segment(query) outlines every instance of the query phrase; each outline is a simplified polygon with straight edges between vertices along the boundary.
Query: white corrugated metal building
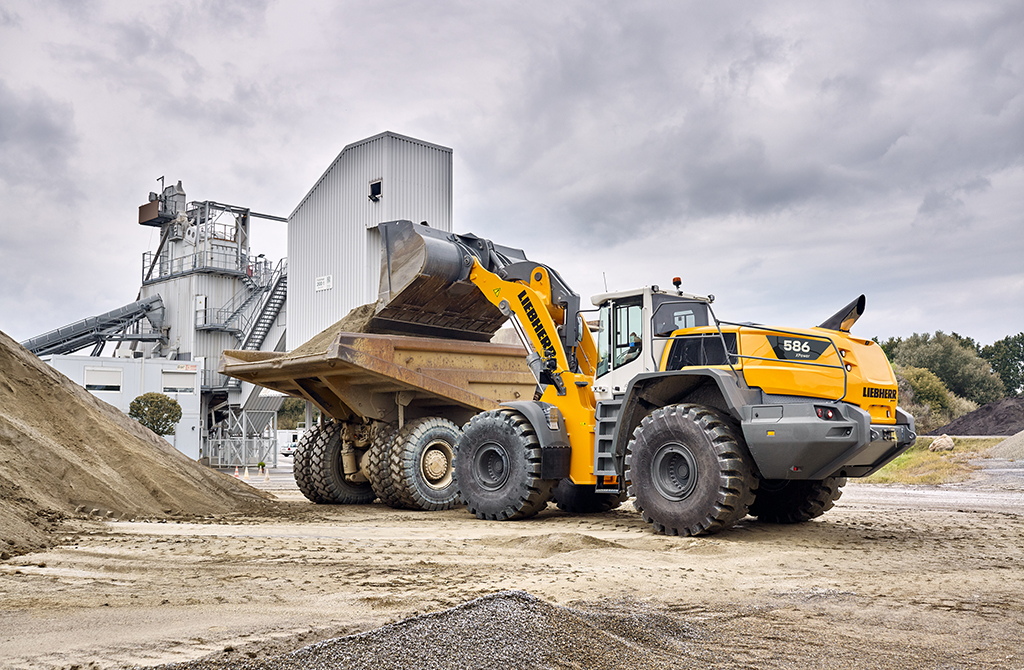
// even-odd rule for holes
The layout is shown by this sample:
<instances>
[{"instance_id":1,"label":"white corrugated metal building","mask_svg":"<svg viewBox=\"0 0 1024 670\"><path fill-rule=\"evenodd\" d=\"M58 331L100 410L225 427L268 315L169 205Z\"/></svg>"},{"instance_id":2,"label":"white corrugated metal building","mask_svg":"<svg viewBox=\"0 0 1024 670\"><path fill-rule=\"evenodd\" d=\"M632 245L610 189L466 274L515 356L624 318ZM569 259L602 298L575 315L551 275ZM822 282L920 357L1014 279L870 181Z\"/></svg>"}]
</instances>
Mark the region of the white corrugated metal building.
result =
<instances>
[{"instance_id":1,"label":"white corrugated metal building","mask_svg":"<svg viewBox=\"0 0 1024 670\"><path fill-rule=\"evenodd\" d=\"M289 277L287 298L289 317L286 349L293 349L334 323L355 307L376 301L379 286L380 248L377 224L384 221L403 219L426 223L439 230L452 231L452 149L390 132L385 132L345 147L288 218Z\"/></svg>"}]
</instances>

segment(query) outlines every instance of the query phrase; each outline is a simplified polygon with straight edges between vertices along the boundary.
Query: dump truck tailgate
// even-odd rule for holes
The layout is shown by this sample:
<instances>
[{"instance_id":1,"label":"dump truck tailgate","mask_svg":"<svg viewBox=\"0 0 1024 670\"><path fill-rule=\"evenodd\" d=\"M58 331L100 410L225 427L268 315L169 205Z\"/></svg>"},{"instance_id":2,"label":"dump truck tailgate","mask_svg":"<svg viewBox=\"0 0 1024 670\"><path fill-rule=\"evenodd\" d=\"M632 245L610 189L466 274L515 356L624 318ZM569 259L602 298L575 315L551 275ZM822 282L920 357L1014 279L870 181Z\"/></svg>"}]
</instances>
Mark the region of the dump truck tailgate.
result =
<instances>
[{"instance_id":1,"label":"dump truck tailgate","mask_svg":"<svg viewBox=\"0 0 1024 670\"><path fill-rule=\"evenodd\" d=\"M296 356L285 353L238 351L224 351L219 366L219 373L313 402L328 415L343 421L355 415L365 418L388 421L397 416L397 404L426 413L431 406L461 406L471 414L498 407L501 402L532 398L537 383L525 362L526 354L522 346L387 335L348 333L342 332L324 353Z\"/></svg>"}]
</instances>

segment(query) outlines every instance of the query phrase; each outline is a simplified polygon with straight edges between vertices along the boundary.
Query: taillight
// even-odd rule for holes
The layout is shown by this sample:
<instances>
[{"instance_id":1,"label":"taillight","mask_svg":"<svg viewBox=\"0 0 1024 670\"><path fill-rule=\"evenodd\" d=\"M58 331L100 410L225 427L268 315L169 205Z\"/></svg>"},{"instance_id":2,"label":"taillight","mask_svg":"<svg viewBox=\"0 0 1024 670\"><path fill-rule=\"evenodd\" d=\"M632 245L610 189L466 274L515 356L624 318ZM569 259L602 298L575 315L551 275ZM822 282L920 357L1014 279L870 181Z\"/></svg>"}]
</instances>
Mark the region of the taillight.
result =
<instances>
[{"instance_id":1,"label":"taillight","mask_svg":"<svg viewBox=\"0 0 1024 670\"><path fill-rule=\"evenodd\" d=\"M815 409L817 417L824 420L841 420L842 418L841 414L833 407L828 407L816 406Z\"/></svg>"}]
</instances>

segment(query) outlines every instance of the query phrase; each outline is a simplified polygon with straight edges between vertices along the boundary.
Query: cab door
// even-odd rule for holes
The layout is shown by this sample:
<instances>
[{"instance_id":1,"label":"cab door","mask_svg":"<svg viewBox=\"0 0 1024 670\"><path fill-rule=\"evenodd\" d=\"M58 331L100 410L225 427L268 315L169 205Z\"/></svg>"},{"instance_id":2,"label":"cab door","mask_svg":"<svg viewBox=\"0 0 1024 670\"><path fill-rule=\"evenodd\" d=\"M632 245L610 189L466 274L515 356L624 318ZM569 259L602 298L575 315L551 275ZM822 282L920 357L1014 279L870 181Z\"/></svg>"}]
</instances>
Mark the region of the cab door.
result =
<instances>
[{"instance_id":1,"label":"cab door","mask_svg":"<svg viewBox=\"0 0 1024 670\"><path fill-rule=\"evenodd\" d=\"M645 320L643 316L643 294L606 301L601 305L600 310L598 341L599 358L596 385L612 393L623 390L630 380L636 375L645 371L645 361L649 358L643 355L645 336Z\"/></svg>"}]
</instances>

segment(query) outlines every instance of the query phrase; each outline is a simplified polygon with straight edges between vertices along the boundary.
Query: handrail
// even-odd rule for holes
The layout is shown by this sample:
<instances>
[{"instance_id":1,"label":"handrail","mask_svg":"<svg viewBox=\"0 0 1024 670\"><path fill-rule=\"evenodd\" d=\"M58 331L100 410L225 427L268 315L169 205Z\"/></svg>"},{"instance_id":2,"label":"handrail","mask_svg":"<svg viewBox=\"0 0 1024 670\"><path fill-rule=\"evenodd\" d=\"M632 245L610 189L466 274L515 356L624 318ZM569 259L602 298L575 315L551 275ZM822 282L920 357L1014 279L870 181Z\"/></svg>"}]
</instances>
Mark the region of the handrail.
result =
<instances>
[{"instance_id":1,"label":"handrail","mask_svg":"<svg viewBox=\"0 0 1024 670\"><path fill-rule=\"evenodd\" d=\"M698 337L718 337L721 341L725 355L726 363L734 373L739 374L732 362L732 358L764 361L770 363L782 363L814 366L841 370L843 374L843 392L836 402L844 400L848 393L848 371L844 364L835 365L813 361L807 361L760 357L741 353L740 332L745 328L802 338L807 338L827 341L839 360L843 358L834 340L826 334L814 335L768 326L723 321L717 320L709 304L708 309L714 321L717 333L698 333L686 335L665 336L661 337L653 335L653 316L651 326L653 340L665 341ZM736 354L730 352L720 325L737 326ZM660 365L657 361L655 367Z\"/></svg>"}]
</instances>

